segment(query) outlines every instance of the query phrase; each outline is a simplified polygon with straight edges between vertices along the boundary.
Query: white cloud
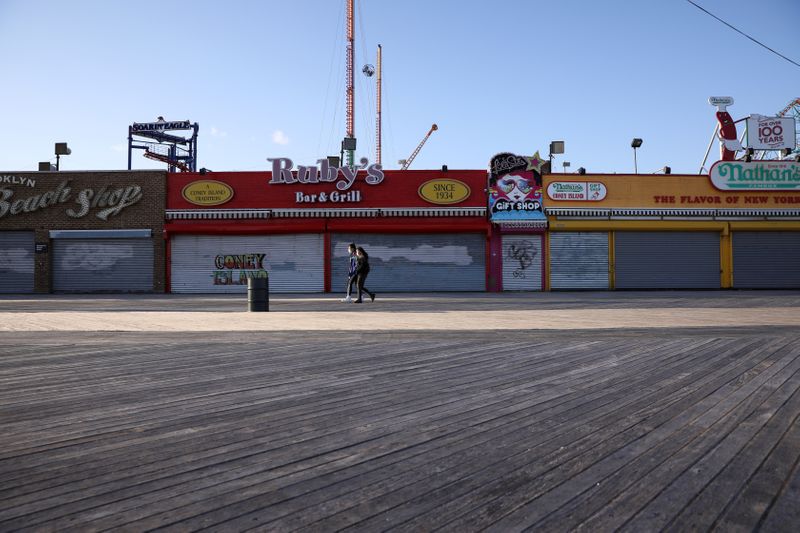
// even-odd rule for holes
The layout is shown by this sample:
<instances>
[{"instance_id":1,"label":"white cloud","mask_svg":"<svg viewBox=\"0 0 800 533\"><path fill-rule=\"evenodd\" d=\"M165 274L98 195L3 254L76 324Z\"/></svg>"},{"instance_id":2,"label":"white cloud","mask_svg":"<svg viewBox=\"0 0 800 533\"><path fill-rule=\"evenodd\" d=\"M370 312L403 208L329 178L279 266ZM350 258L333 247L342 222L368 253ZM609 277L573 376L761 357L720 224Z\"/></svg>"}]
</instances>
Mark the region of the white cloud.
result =
<instances>
[{"instance_id":1,"label":"white cloud","mask_svg":"<svg viewBox=\"0 0 800 533\"><path fill-rule=\"evenodd\" d=\"M219 129L214 126L213 125L210 129L210 135L214 137L225 137L227 136L227 132L219 130Z\"/></svg>"},{"instance_id":2,"label":"white cloud","mask_svg":"<svg viewBox=\"0 0 800 533\"><path fill-rule=\"evenodd\" d=\"M273 142L280 145L289 145L289 139L286 135L282 130L277 130L273 132L272 137Z\"/></svg>"}]
</instances>

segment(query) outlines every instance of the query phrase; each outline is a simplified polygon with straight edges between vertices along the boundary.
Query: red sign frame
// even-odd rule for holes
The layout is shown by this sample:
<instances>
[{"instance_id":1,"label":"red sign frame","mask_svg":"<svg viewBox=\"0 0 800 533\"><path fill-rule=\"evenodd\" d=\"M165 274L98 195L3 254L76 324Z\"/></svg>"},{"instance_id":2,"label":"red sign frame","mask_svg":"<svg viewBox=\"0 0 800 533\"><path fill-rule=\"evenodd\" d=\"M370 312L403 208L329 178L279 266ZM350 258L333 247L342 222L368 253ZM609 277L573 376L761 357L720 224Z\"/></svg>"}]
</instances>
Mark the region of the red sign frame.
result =
<instances>
[{"instance_id":1,"label":"red sign frame","mask_svg":"<svg viewBox=\"0 0 800 533\"><path fill-rule=\"evenodd\" d=\"M338 190L334 182L312 183L270 183L273 172L235 172L173 173L167 175L167 210L262 209L413 208L440 208L444 206L426 201L417 193L421 185L432 180L462 181L471 192L463 201L446 206L452 208L486 208L487 171L483 170L385 170L383 181L374 185L366 183L367 172L359 172L352 186L346 190ZM232 200L217 206L200 206L192 204L183 197L181 192L188 184L202 180L212 180L224 183L234 190Z\"/></svg>"}]
</instances>

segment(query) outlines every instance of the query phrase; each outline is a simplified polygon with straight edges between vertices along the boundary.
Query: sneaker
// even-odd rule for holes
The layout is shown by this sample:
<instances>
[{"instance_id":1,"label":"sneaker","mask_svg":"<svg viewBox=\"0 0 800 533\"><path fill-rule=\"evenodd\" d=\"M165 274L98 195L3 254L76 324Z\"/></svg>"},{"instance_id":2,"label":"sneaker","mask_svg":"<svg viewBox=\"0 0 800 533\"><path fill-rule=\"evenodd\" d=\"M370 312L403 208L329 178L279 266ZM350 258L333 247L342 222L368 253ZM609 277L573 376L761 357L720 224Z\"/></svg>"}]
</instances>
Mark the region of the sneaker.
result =
<instances>
[{"instance_id":1,"label":"sneaker","mask_svg":"<svg viewBox=\"0 0 800 533\"><path fill-rule=\"evenodd\" d=\"M351 303L352 301L351 297L349 296L346 297L341 299L341 302L347 303Z\"/></svg>"},{"instance_id":2,"label":"sneaker","mask_svg":"<svg viewBox=\"0 0 800 533\"><path fill-rule=\"evenodd\" d=\"M376 293L372 293L370 294L371 302L374 302L376 295Z\"/></svg>"},{"instance_id":3,"label":"sneaker","mask_svg":"<svg viewBox=\"0 0 800 533\"><path fill-rule=\"evenodd\" d=\"M356 299L358 300L354 300L352 303L356 304L360 304L364 302L360 299Z\"/></svg>"}]
</instances>

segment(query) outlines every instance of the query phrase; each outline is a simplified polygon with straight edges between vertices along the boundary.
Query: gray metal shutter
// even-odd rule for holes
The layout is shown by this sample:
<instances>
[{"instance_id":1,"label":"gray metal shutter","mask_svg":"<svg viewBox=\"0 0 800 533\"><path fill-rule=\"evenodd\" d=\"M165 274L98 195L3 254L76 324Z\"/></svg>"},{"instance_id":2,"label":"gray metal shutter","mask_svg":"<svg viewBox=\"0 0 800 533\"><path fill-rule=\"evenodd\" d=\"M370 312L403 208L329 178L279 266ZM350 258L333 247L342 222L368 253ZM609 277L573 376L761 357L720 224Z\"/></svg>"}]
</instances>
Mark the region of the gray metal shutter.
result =
<instances>
[{"instance_id":1,"label":"gray metal shutter","mask_svg":"<svg viewBox=\"0 0 800 533\"><path fill-rule=\"evenodd\" d=\"M153 288L154 255L152 238L90 238L86 239L53 239L53 290L57 292L151 292Z\"/></svg>"},{"instance_id":2,"label":"gray metal shutter","mask_svg":"<svg viewBox=\"0 0 800 533\"><path fill-rule=\"evenodd\" d=\"M800 232L733 232L733 288L800 288Z\"/></svg>"},{"instance_id":3,"label":"gray metal shutter","mask_svg":"<svg viewBox=\"0 0 800 533\"><path fill-rule=\"evenodd\" d=\"M720 237L718 232L615 232L615 287L620 288L720 288Z\"/></svg>"},{"instance_id":4,"label":"gray metal shutter","mask_svg":"<svg viewBox=\"0 0 800 533\"><path fill-rule=\"evenodd\" d=\"M542 235L502 235L502 284L503 290L535 291L542 291L543 241Z\"/></svg>"},{"instance_id":5,"label":"gray metal shutter","mask_svg":"<svg viewBox=\"0 0 800 533\"><path fill-rule=\"evenodd\" d=\"M552 289L609 289L609 241L607 232L551 232L549 236L550 240L550 285Z\"/></svg>"},{"instance_id":6,"label":"gray metal shutter","mask_svg":"<svg viewBox=\"0 0 800 533\"><path fill-rule=\"evenodd\" d=\"M261 266L269 275L269 289L271 293L304 292L324 292L323 234L284 234L278 235L174 235L171 242L171 293L247 293L247 276L256 274Z\"/></svg>"},{"instance_id":7,"label":"gray metal shutter","mask_svg":"<svg viewBox=\"0 0 800 533\"><path fill-rule=\"evenodd\" d=\"M371 290L379 292L428 291L442 292L455 291L485 291L486 285L486 238L484 234L334 234L331 238L331 255L332 291L344 293L347 280L348 257L347 246L351 241L362 247L368 252L371 269L366 285Z\"/></svg>"},{"instance_id":8,"label":"gray metal shutter","mask_svg":"<svg viewBox=\"0 0 800 533\"><path fill-rule=\"evenodd\" d=\"M0 231L0 293L32 293L34 289L34 232L20 231Z\"/></svg>"}]
</instances>

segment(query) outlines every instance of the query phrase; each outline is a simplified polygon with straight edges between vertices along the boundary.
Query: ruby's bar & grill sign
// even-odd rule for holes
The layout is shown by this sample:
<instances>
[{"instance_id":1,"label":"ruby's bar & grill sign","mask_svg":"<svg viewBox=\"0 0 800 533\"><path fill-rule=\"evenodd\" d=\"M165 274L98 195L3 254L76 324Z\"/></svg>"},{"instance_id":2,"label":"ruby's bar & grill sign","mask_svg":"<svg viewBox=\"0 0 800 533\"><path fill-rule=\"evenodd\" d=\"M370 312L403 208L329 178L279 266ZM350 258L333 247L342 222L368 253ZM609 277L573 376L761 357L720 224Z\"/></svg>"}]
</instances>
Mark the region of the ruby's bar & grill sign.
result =
<instances>
[{"instance_id":1,"label":"ruby's bar & grill sign","mask_svg":"<svg viewBox=\"0 0 800 533\"><path fill-rule=\"evenodd\" d=\"M331 165L327 159L318 159L319 168L315 165L305 166L301 165L293 172L294 162L289 158L269 158L268 160L272 165L272 173L268 185L293 184L335 184L336 190L327 190L314 193L295 192L295 203L358 203L362 201L362 195L360 190L349 190L355 182L359 170L366 170L365 183L369 185L378 185L383 181L385 176L381 164L370 164L366 158L361 158L359 167L350 167L346 166L338 167Z\"/></svg>"},{"instance_id":2,"label":"ruby's bar & grill sign","mask_svg":"<svg viewBox=\"0 0 800 533\"><path fill-rule=\"evenodd\" d=\"M715 188L722 190L800 190L800 163L791 161L783 161L766 160L749 162L737 161L719 161L713 165L710 171L710 179Z\"/></svg>"}]
</instances>

